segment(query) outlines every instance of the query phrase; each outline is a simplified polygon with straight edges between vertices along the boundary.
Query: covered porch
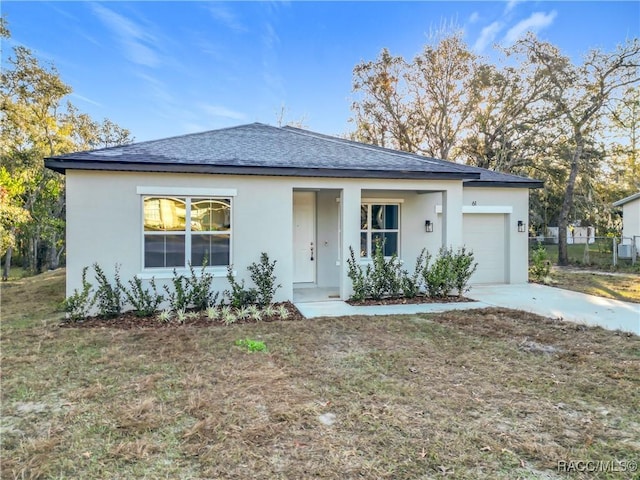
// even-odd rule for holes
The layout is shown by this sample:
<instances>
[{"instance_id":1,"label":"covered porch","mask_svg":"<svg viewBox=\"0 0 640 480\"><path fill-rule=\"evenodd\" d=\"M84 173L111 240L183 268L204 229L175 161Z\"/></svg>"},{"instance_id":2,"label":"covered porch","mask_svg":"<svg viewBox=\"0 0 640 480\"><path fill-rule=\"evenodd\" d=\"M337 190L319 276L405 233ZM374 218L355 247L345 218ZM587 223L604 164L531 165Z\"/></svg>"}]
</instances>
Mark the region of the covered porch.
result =
<instances>
[{"instance_id":1,"label":"covered porch","mask_svg":"<svg viewBox=\"0 0 640 480\"><path fill-rule=\"evenodd\" d=\"M390 256L395 252L410 270L423 247L434 254L443 246L460 246L462 238L462 186L460 181L402 181L384 182L372 181L351 182L338 188L317 188L301 187L292 189L293 302L308 302L347 300L352 293L347 261L352 248L356 259L363 266L371 262L374 242L381 239L385 242L385 255Z\"/></svg>"}]
</instances>

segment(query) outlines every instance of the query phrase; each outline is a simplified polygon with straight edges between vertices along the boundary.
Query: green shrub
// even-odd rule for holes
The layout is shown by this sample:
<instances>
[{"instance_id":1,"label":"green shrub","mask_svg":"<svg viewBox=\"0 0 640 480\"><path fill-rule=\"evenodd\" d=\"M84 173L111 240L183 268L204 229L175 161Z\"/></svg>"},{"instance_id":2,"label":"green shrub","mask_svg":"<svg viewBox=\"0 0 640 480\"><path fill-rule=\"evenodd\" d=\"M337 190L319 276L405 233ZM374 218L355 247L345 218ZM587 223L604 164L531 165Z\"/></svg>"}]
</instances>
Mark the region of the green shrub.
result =
<instances>
[{"instance_id":1,"label":"green shrub","mask_svg":"<svg viewBox=\"0 0 640 480\"><path fill-rule=\"evenodd\" d=\"M227 279L230 285L231 289L224 292L224 296L229 299L231 305L236 308L242 308L257 302L259 294L258 290L253 288L249 289L246 289L244 279L239 284L235 279L233 272L233 266L229 265L227 269Z\"/></svg>"},{"instance_id":2,"label":"green shrub","mask_svg":"<svg viewBox=\"0 0 640 480\"><path fill-rule=\"evenodd\" d=\"M276 277L274 273L276 261L270 262L267 253L262 252L260 258L260 262L249 265L248 269L250 273L250 277L257 287L257 295L256 300L259 305L264 306L271 304L277 290L282 285L276 285Z\"/></svg>"},{"instance_id":3,"label":"green shrub","mask_svg":"<svg viewBox=\"0 0 640 480\"><path fill-rule=\"evenodd\" d=\"M69 320L78 321L85 319L94 303L96 297L92 295L92 285L86 279L88 267L84 267L82 271L82 290L74 289L73 294L65 299L62 304L64 311L68 314Z\"/></svg>"},{"instance_id":4,"label":"green shrub","mask_svg":"<svg viewBox=\"0 0 640 480\"><path fill-rule=\"evenodd\" d=\"M372 264L367 266L366 272L369 288L369 296L374 299L378 300L387 296L396 296L400 293L402 281L401 278L401 271L398 259L395 253L387 260L384 256L384 243L376 240L375 244Z\"/></svg>"},{"instance_id":5,"label":"green shrub","mask_svg":"<svg viewBox=\"0 0 640 480\"><path fill-rule=\"evenodd\" d=\"M529 272L534 281L538 282L542 282L545 278L549 276L551 269L551 263L548 258L548 254L545 246L540 243L539 242L533 250L532 249Z\"/></svg>"},{"instance_id":6,"label":"green shrub","mask_svg":"<svg viewBox=\"0 0 640 480\"><path fill-rule=\"evenodd\" d=\"M173 286L172 290L166 285L164 285L164 289L167 294L167 300L169 301L170 307L173 312L183 311L187 309L191 303L188 284L188 279L183 275L179 274L175 268L173 270L173 276L171 282Z\"/></svg>"},{"instance_id":7,"label":"green shrub","mask_svg":"<svg viewBox=\"0 0 640 480\"><path fill-rule=\"evenodd\" d=\"M194 308L198 311L203 311L216 303L220 292L212 292L213 274L206 272L207 260L205 257L199 276L195 273L193 266L189 263L190 277L186 279L185 287L187 290L186 294L188 305Z\"/></svg>"},{"instance_id":8,"label":"green shrub","mask_svg":"<svg viewBox=\"0 0 640 480\"><path fill-rule=\"evenodd\" d=\"M116 263L114 277L115 281L114 286L110 283L101 267L95 262L93 266L95 273L95 277L98 284L94 299L98 309L99 316L106 318L114 318L121 314L123 303L124 289L119 277L119 267Z\"/></svg>"},{"instance_id":9,"label":"green shrub","mask_svg":"<svg viewBox=\"0 0 640 480\"><path fill-rule=\"evenodd\" d=\"M417 258L413 274L409 275L408 271L404 270L402 271L401 286L402 293L405 298L414 298L419 294L422 283L422 273L426 265L428 265L432 256L423 248L421 252Z\"/></svg>"},{"instance_id":10,"label":"green shrub","mask_svg":"<svg viewBox=\"0 0 640 480\"><path fill-rule=\"evenodd\" d=\"M455 277L453 271L453 258L452 249L440 248L438 255L431 266L427 265L423 271L423 277L429 297L446 297L455 286Z\"/></svg>"},{"instance_id":11,"label":"green shrub","mask_svg":"<svg viewBox=\"0 0 640 480\"><path fill-rule=\"evenodd\" d=\"M348 276L352 283L353 292L350 299L354 301L362 301L368 298L370 289L367 275L363 271L361 266L355 258L355 254L353 249L350 245L349 250L350 255L347 260L348 270Z\"/></svg>"},{"instance_id":12,"label":"green shrub","mask_svg":"<svg viewBox=\"0 0 640 480\"><path fill-rule=\"evenodd\" d=\"M135 315L139 317L147 317L151 316L157 311L158 307L164 299L164 296L158 293L154 278L150 279L149 284L152 290L143 288L142 280L135 275L134 278L128 281L130 288L127 290L123 290L128 301L133 307Z\"/></svg>"},{"instance_id":13,"label":"green shrub","mask_svg":"<svg viewBox=\"0 0 640 480\"><path fill-rule=\"evenodd\" d=\"M474 262L474 255L464 247L459 248L456 253L452 255L452 260L451 264L453 271L454 285L458 292L458 296L460 297L471 288L468 285L469 280L477 268L478 264Z\"/></svg>"}]
</instances>

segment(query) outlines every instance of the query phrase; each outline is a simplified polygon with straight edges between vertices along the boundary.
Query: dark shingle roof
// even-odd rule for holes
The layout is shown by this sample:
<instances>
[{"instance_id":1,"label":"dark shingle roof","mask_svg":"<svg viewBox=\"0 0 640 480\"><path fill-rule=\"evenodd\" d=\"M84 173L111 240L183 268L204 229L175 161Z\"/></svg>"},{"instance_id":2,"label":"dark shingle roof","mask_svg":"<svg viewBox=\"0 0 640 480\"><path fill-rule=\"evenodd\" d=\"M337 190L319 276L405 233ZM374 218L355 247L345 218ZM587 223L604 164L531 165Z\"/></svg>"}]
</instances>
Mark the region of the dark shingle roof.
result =
<instances>
[{"instance_id":1,"label":"dark shingle roof","mask_svg":"<svg viewBox=\"0 0 640 480\"><path fill-rule=\"evenodd\" d=\"M45 159L45 166L63 173L68 169L205 173L364 178L418 178L463 179L477 185L503 183L507 186L536 187L541 183L527 178L508 175L440 160L360 143L290 127L279 128L257 123L104 149L67 154Z\"/></svg>"}]
</instances>

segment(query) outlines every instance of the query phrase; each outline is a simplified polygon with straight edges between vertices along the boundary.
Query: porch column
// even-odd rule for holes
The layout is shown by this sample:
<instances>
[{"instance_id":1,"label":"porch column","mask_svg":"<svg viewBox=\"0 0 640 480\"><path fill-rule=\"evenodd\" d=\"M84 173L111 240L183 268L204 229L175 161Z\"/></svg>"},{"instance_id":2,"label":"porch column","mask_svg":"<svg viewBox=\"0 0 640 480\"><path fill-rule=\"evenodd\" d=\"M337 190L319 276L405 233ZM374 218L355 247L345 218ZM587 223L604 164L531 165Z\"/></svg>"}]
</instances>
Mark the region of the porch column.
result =
<instances>
[{"instance_id":1,"label":"porch column","mask_svg":"<svg viewBox=\"0 0 640 480\"><path fill-rule=\"evenodd\" d=\"M348 269L347 260L350 254L349 247L353 248L357 260L359 260L360 246L360 217L361 191L360 187L354 186L347 186L341 190L340 202L341 214L341 236L340 241L341 249L340 272L340 297L344 300L348 299L352 293L352 286L351 281L348 277Z\"/></svg>"},{"instance_id":2,"label":"porch column","mask_svg":"<svg viewBox=\"0 0 640 480\"><path fill-rule=\"evenodd\" d=\"M463 201L462 182L442 192L442 246L446 248L451 247L455 249L463 245L463 220L462 211Z\"/></svg>"}]
</instances>

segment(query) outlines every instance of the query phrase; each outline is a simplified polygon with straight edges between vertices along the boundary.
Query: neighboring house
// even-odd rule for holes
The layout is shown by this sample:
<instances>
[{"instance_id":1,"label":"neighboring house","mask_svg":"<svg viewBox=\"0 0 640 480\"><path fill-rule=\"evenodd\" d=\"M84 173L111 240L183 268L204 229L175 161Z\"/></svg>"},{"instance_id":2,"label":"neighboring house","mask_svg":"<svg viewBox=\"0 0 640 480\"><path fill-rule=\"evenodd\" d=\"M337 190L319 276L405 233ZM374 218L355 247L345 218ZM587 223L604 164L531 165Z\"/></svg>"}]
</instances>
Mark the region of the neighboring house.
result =
<instances>
[{"instance_id":1,"label":"neighboring house","mask_svg":"<svg viewBox=\"0 0 640 480\"><path fill-rule=\"evenodd\" d=\"M45 163L48 168L66 174L67 256L67 294L80 287L82 268L96 262L111 275L117 262L123 280L137 276L165 281L172 277L172 270L185 271L190 261L196 267L207 257L218 289L228 289L225 274L230 263L239 278L248 278L247 266L259 260L260 252L267 252L272 260L277 260L276 272L280 285L275 301L292 300L296 288L316 288L331 297L348 298L351 292L346 260L351 246L363 263L370 261L374 240L385 239L385 254L397 253L410 271L423 247L434 254L443 246L472 248L479 266L471 283L525 283L528 278L528 238L527 229L529 189L542 187L539 181L368 145L290 127L280 128L257 123L225 129L48 158Z\"/></svg>"},{"instance_id":2,"label":"neighboring house","mask_svg":"<svg viewBox=\"0 0 640 480\"><path fill-rule=\"evenodd\" d=\"M635 244L636 251L640 249L640 192L632 195L613 203L613 206L622 207L622 218L623 224L621 244L623 247L619 248L620 257L629 257L633 254L631 248L627 247L625 249L624 245L631 245Z\"/></svg>"},{"instance_id":3,"label":"neighboring house","mask_svg":"<svg viewBox=\"0 0 640 480\"><path fill-rule=\"evenodd\" d=\"M595 243L595 228L590 226L586 227L572 225L567 227L567 244L583 244L587 243L591 244ZM546 235L541 237L542 242L546 239L550 238L554 244L559 244L559 227L548 227L547 230Z\"/></svg>"}]
</instances>

